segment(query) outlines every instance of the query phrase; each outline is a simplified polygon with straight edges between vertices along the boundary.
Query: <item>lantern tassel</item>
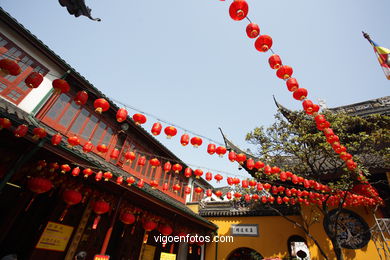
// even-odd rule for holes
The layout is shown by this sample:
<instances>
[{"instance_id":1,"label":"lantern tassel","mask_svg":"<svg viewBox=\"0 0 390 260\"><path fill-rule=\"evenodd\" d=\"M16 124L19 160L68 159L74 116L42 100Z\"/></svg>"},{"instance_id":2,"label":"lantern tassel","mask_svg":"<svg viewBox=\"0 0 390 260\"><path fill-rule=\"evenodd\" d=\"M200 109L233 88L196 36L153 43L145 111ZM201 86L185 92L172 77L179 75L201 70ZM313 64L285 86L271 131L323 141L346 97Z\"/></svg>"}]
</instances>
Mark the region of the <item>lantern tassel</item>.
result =
<instances>
[{"instance_id":1,"label":"lantern tassel","mask_svg":"<svg viewBox=\"0 0 390 260\"><path fill-rule=\"evenodd\" d=\"M146 244L148 240L149 233L146 231L143 239L143 243Z\"/></svg>"},{"instance_id":2,"label":"lantern tassel","mask_svg":"<svg viewBox=\"0 0 390 260\"><path fill-rule=\"evenodd\" d=\"M174 250L174 243L172 243L170 247L170 253L173 254Z\"/></svg>"},{"instance_id":3,"label":"lantern tassel","mask_svg":"<svg viewBox=\"0 0 390 260\"><path fill-rule=\"evenodd\" d=\"M60 222L62 222L67 213L70 206L70 205L67 204L66 208L64 210L61 215L59 219Z\"/></svg>"},{"instance_id":4,"label":"lantern tassel","mask_svg":"<svg viewBox=\"0 0 390 260\"><path fill-rule=\"evenodd\" d=\"M124 225L124 226L121 236L123 238L126 232L126 229L128 225Z\"/></svg>"},{"instance_id":5,"label":"lantern tassel","mask_svg":"<svg viewBox=\"0 0 390 260\"><path fill-rule=\"evenodd\" d=\"M190 244L189 249L189 254L192 254L192 246Z\"/></svg>"},{"instance_id":6,"label":"lantern tassel","mask_svg":"<svg viewBox=\"0 0 390 260\"><path fill-rule=\"evenodd\" d=\"M201 253L201 248L198 248L198 255L202 254Z\"/></svg>"},{"instance_id":7,"label":"lantern tassel","mask_svg":"<svg viewBox=\"0 0 390 260\"><path fill-rule=\"evenodd\" d=\"M93 224L92 229L96 229L98 224L99 224L99 223L101 216L99 215L95 217Z\"/></svg>"},{"instance_id":8,"label":"lantern tassel","mask_svg":"<svg viewBox=\"0 0 390 260\"><path fill-rule=\"evenodd\" d=\"M34 194L34 195L25 209L25 212L27 212L34 201L36 196L36 194Z\"/></svg>"}]
</instances>

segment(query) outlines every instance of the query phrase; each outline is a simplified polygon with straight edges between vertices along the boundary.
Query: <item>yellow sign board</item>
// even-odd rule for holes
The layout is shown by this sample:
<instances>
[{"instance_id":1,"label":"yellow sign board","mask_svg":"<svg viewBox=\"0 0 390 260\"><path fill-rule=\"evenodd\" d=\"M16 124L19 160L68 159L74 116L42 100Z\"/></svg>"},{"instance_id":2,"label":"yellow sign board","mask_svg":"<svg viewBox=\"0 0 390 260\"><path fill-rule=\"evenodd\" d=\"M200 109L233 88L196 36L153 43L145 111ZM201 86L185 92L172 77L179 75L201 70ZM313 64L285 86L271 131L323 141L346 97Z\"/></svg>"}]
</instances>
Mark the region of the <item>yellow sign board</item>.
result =
<instances>
[{"instance_id":1,"label":"yellow sign board","mask_svg":"<svg viewBox=\"0 0 390 260\"><path fill-rule=\"evenodd\" d=\"M160 260L176 260L176 254L174 254L166 253L162 252L160 258Z\"/></svg>"},{"instance_id":2,"label":"yellow sign board","mask_svg":"<svg viewBox=\"0 0 390 260\"><path fill-rule=\"evenodd\" d=\"M74 228L71 226L69 226L49 221L42 234L36 246L37 249L43 249L57 251L65 251L66 247L71 236Z\"/></svg>"},{"instance_id":3,"label":"yellow sign board","mask_svg":"<svg viewBox=\"0 0 390 260\"><path fill-rule=\"evenodd\" d=\"M95 255L94 258L94 260L109 260L110 256L106 255Z\"/></svg>"}]
</instances>

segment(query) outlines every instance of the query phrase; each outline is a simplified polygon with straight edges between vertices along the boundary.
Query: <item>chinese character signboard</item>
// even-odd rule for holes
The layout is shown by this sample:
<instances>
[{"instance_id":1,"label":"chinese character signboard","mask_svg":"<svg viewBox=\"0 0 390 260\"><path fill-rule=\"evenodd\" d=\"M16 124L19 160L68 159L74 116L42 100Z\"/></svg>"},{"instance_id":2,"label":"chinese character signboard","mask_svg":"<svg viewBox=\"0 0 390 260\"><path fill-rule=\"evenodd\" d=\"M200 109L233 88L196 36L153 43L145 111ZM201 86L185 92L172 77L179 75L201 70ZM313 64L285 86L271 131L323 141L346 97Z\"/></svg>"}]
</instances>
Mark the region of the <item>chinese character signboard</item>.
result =
<instances>
[{"instance_id":1,"label":"chinese character signboard","mask_svg":"<svg viewBox=\"0 0 390 260\"><path fill-rule=\"evenodd\" d=\"M57 251L65 251L66 247L71 236L73 231L73 227L49 221L42 234L36 246L37 249L41 249Z\"/></svg>"},{"instance_id":2,"label":"chinese character signboard","mask_svg":"<svg viewBox=\"0 0 390 260\"><path fill-rule=\"evenodd\" d=\"M173 254L162 252L160 256L160 260L176 260L176 254Z\"/></svg>"},{"instance_id":3,"label":"chinese character signboard","mask_svg":"<svg viewBox=\"0 0 390 260\"><path fill-rule=\"evenodd\" d=\"M256 224L235 224L231 225L231 235L234 236L251 236L255 237L259 236L258 227L258 225Z\"/></svg>"}]
</instances>

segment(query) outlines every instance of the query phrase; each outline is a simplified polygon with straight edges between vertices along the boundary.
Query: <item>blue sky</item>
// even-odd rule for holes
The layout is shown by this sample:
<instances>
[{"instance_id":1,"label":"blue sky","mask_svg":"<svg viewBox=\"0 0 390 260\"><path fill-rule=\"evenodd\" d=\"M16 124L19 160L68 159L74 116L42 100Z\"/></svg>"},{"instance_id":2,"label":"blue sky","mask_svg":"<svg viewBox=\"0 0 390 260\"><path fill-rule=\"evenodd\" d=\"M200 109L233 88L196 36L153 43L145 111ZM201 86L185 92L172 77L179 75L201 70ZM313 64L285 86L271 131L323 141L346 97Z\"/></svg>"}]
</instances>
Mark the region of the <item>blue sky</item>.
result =
<instances>
[{"instance_id":1,"label":"blue sky","mask_svg":"<svg viewBox=\"0 0 390 260\"><path fill-rule=\"evenodd\" d=\"M56 1L0 0L0 6L9 13L98 88L108 96L196 133L223 143L218 127L234 142L244 148L251 147L244 141L246 133L258 126L268 126L273 122L276 109L272 99L273 94L279 102L292 109L301 109L301 103L294 100L282 80L278 79L268 65L269 53L258 53L254 47L254 41L245 35L246 20L235 22L227 14L231 1L205 0L186 0L98 1L86 0L87 5L92 9L92 16L101 18L102 22L96 22L84 17L74 18ZM249 0L249 18L260 26L261 33L270 35L274 40L273 50L281 56L284 64L292 66L300 85L309 90L309 98L316 102L318 98L324 99L330 108L390 95L390 82L385 77L370 45L362 36L362 30L370 34L372 39L384 47L390 48L390 37L388 23L390 1L371 0L315 1L304 0L290 1L257 1ZM158 136L159 140L187 163L240 175L244 173L226 159L208 155L206 151L207 141L198 149L179 146L179 136L167 141L164 136ZM155 118L149 117L145 129L149 130ZM185 132L179 128L179 134ZM131 115L136 111L129 110Z\"/></svg>"}]
</instances>

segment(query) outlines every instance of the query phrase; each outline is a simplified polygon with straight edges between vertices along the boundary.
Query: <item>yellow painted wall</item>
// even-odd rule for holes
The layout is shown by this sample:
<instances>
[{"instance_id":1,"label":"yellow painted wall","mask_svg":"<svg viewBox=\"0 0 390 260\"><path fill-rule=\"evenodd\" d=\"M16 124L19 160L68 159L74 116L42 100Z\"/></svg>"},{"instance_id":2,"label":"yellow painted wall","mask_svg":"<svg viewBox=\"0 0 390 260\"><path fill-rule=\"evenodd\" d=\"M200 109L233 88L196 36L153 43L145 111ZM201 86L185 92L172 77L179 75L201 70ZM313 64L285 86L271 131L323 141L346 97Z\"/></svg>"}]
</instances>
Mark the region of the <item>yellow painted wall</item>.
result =
<instances>
[{"instance_id":1,"label":"yellow painted wall","mask_svg":"<svg viewBox=\"0 0 390 260\"><path fill-rule=\"evenodd\" d=\"M226 259L233 250L241 247L245 247L253 249L260 253L264 257L280 257L280 258L288 256L287 241L291 235L297 235L305 237L305 234L298 228L283 218L275 216L266 216L262 217L222 217L206 218L215 224L219 226L218 233L219 236L231 236L230 230L231 224L258 224L259 237L246 237L234 236L234 243L218 243L218 257L215 259L215 251L216 243L208 243L206 249L206 255L205 259L209 260L216 259L220 260L222 259ZM296 221L300 221L300 218L295 216L293 217Z\"/></svg>"},{"instance_id":2,"label":"yellow painted wall","mask_svg":"<svg viewBox=\"0 0 390 260\"><path fill-rule=\"evenodd\" d=\"M297 235L304 237L308 243L310 254L312 260L323 260L317 247L309 237L299 228L281 217L276 216L258 217L208 217L207 219L215 224L219 226L218 233L219 236L230 236L230 228L232 224L258 224L259 228L259 237L242 237L234 236L234 243L208 243L206 246L206 252L205 259L210 260L216 259L220 260L226 259L232 251L238 248L243 247L254 249L265 258L288 257L287 241L290 236ZM320 217L318 222L310 226L310 233L317 239L321 246L328 256L328 259L336 259L333 250L331 243L327 236L323 227L323 216L316 214ZM373 260L380 259L374 243L371 239L367 246L361 249L355 250L343 249L344 259L349 260L355 259L360 260ZM369 227L373 226L375 221L371 212L364 208L346 208L353 211L362 217L367 223ZM314 207L305 207L302 212L305 217L309 219L315 216L318 209ZM302 224L301 216L293 216L292 218ZM216 246L218 248L217 259L216 256Z\"/></svg>"}]
</instances>

